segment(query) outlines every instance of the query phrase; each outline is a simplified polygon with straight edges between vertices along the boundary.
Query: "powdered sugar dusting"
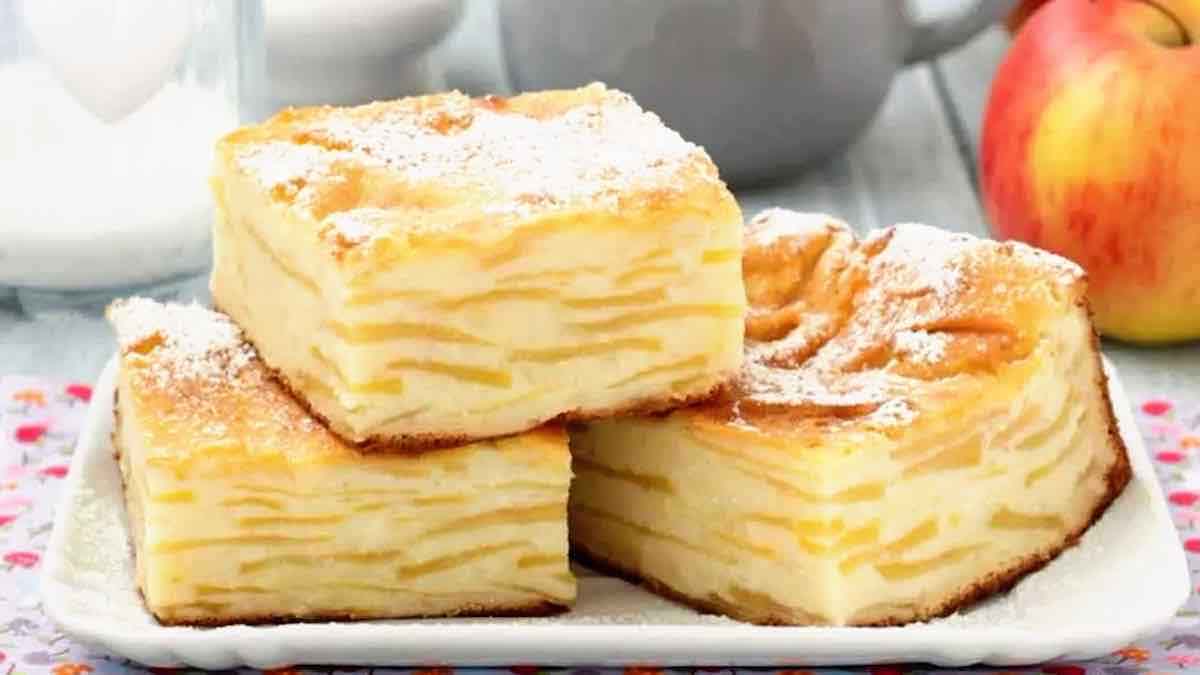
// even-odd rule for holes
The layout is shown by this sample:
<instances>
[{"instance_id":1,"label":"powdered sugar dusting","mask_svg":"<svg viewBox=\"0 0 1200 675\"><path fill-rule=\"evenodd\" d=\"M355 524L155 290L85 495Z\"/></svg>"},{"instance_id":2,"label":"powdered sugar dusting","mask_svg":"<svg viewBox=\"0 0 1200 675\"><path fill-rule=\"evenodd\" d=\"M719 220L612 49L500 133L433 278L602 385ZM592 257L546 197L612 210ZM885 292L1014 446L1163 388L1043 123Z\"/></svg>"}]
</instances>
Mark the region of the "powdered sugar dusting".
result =
<instances>
[{"instance_id":1,"label":"powdered sugar dusting","mask_svg":"<svg viewBox=\"0 0 1200 675\"><path fill-rule=\"evenodd\" d=\"M330 138L376 158L409 181L473 184L496 188L509 208L520 209L535 205L559 205L598 198L615 207L615 197L635 186L665 187L682 162L699 150L660 123L657 117L643 111L629 97L611 91L601 102L584 104L557 116L541 120L473 105L465 96L449 96L439 113L460 124L447 134L431 128L426 115L407 114L402 110L372 118L348 116L331 118L323 129Z\"/></svg>"},{"instance_id":2,"label":"powdered sugar dusting","mask_svg":"<svg viewBox=\"0 0 1200 675\"><path fill-rule=\"evenodd\" d=\"M743 408L761 411L772 408L808 416L857 421L874 426L889 427L910 424L918 414L916 408L902 396L905 389L902 378L883 370L869 370L853 373L829 373L813 360L793 369L773 367L750 354L738 380L738 399L733 406L731 423L737 426L754 427L744 416ZM753 345L752 350L762 348L764 345Z\"/></svg>"},{"instance_id":3,"label":"powdered sugar dusting","mask_svg":"<svg viewBox=\"0 0 1200 675\"><path fill-rule=\"evenodd\" d=\"M349 246L360 245L369 241L379 234L382 223L386 221L387 212L383 209L371 208L360 208L346 211L333 213L326 217L324 224L323 237L327 233L332 235L340 244Z\"/></svg>"},{"instance_id":4,"label":"powdered sugar dusting","mask_svg":"<svg viewBox=\"0 0 1200 675\"><path fill-rule=\"evenodd\" d=\"M780 367L770 363L774 343L753 343L748 346L745 364L741 376L741 394L756 403L771 405L790 406L803 405L826 409L875 408L888 400L887 375L880 371L865 371L846 377L832 377L812 359L794 368Z\"/></svg>"},{"instance_id":5,"label":"powdered sugar dusting","mask_svg":"<svg viewBox=\"0 0 1200 675\"><path fill-rule=\"evenodd\" d=\"M972 254L985 250L1009 256L1031 268L1052 272L1058 283L1069 284L1085 276L1084 270L1073 261L1018 241L995 242L918 223L900 223L887 230L875 232L871 236L880 236L891 231L892 241L887 248L898 258L909 258L909 263L918 266L920 276L933 287L945 292L955 284L948 277L956 275Z\"/></svg>"},{"instance_id":6,"label":"powdered sugar dusting","mask_svg":"<svg viewBox=\"0 0 1200 675\"><path fill-rule=\"evenodd\" d=\"M164 304L150 299L135 297L114 302L106 313L115 330L124 359L138 359L136 370L142 385L158 391L167 391L182 404L177 407L159 410L160 421L186 419L197 438L218 439L249 433L260 439L283 432L290 443L283 452L299 455L305 451L307 440L319 445L324 440L337 441L277 384L236 325L225 315L194 304ZM256 404L251 410L237 401L253 400Z\"/></svg>"},{"instance_id":7,"label":"powdered sugar dusting","mask_svg":"<svg viewBox=\"0 0 1200 675\"><path fill-rule=\"evenodd\" d=\"M106 314L114 327L121 352L137 351L145 347L152 347L159 354L149 372L163 385L174 379L229 383L256 358L254 351L243 341L240 329L226 317L196 304L163 304L147 298L135 297L114 302Z\"/></svg>"},{"instance_id":8,"label":"powdered sugar dusting","mask_svg":"<svg viewBox=\"0 0 1200 675\"><path fill-rule=\"evenodd\" d=\"M973 347L980 354L995 348L997 360L1021 338L1017 332L999 339L994 332L1006 330L990 315L1017 297L1030 301L1028 293L1038 293L1049 302L1061 297L1059 284L1077 280L1077 267L1061 258L1019 244L1001 243L918 224L900 224L856 241L844 224L823 214L804 214L770 208L747 223L747 281L751 298L745 363L726 406L732 424L753 426L755 419L791 420L820 419L822 424L864 424L883 428L909 425L918 417L926 382L957 374L962 368L950 355ZM970 327L977 321L992 331L990 339L974 335ZM845 234L829 238L830 228L845 229Z\"/></svg>"},{"instance_id":9,"label":"powdered sugar dusting","mask_svg":"<svg viewBox=\"0 0 1200 675\"><path fill-rule=\"evenodd\" d=\"M1057 271L1059 283L1071 284L1086 276L1084 269L1071 260L1038 248L1017 241L1006 241L1003 245L1012 255L1031 267L1049 268Z\"/></svg>"},{"instance_id":10,"label":"powdered sugar dusting","mask_svg":"<svg viewBox=\"0 0 1200 675\"><path fill-rule=\"evenodd\" d=\"M948 338L944 333L931 333L921 330L902 330L893 335L893 349L913 362L925 364L934 364L944 359Z\"/></svg>"},{"instance_id":11,"label":"powdered sugar dusting","mask_svg":"<svg viewBox=\"0 0 1200 675\"><path fill-rule=\"evenodd\" d=\"M899 288L900 292L917 293L928 290L940 298L949 298L961 288L963 267L970 264L970 252L978 249L981 240L970 235L951 232L922 224L902 223L886 230L871 233L867 238L868 242L877 237L890 237L886 248L872 260L873 273L878 276L888 275L892 293Z\"/></svg>"},{"instance_id":12,"label":"powdered sugar dusting","mask_svg":"<svg viewBox=\"0 0 1200 675\"><path fill-rule=\"evenodd\" d=\"M662 124L658 117L641 109L628 95L595 85L583 90L579 102L556 114L535 116L522 112L529 102L481 101L456 93L349 108L330 108L294 122L294 142L279 140L247 146L237 154L237 162L269 190L294 188L297 203L304 206L304 186L327 175L335 162L378 168L389 173L388 181L419 191L421 185L435 185L440 189L462 188L485 195L483 212L525 214L585 203L594 208L617 208L620 198L632 191L677 189L680 174L691 166L699 177L718 180L704 152Z\"/></svg>"},{"instance_id":13,"label":"powdered sugar dusting","mask_svg":"<svg viewBox=\"0 0 1200 675\"><path fill-rule=\"evenodd\" d=\"M353 159L348 153L332 151L315 144L298 144L276 141L241 147L236 154L236 160L241 167L256 179L263 188L269 191L277 191L297 204L308 205L315 195L313 184L329 180L339 180L333 170L334 163Z\"/></svg>"},{"instance_id":14,"label":"powdered sugar dusting","mask_svg":"<svg viewBox=\"0 0 1200 675\"><path fill-rule=\"evenodd\" d=\"M864 418L866 422L886 427L892 427L908 425L916 418L917 412L907 400L900 398L890 398Z\"/></svg>"},{"instance_id":15,"label":"powdered sugar dusting","mask_svg":"<svg viewBox=\"0 0 1200 675\"><path fill-rule=\"evenodd\" d=\"M770 208L758 213L746 226L746 238L748 244L764 247L769 247L782 240L789 239L806 230L814 230L830 227L846 231L850 229L844 222L827 214L817 213L798 212L780 208Z\"/></svg>"}]
</instances>

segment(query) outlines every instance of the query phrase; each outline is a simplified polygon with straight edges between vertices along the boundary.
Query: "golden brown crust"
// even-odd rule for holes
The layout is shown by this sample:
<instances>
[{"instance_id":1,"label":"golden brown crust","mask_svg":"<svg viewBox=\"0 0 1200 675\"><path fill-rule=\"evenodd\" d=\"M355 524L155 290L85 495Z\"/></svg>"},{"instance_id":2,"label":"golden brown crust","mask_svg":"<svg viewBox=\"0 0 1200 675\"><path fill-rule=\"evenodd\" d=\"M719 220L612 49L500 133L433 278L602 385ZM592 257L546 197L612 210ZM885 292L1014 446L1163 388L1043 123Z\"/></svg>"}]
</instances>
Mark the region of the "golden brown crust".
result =
<instances>
[{"instance_id":1,"label":"golden brown crust","mask_svg":"<svg viewBox=\"0 0 1200 675\"><path fill-rule=\"evenodd\" d=\"M598 410L576 410L561 414L554 420L570 424L579 423L617 417L629 417L657 415L704 402L719 394L728 384L734 374L730 373L724 376L707 390L699 393L679 395L675 394L661 397L650 397L638 400L624 406Z\"/></svg>"},{"instance_id":2,"label":"golden brown crust","mask_svg":"<svg viewBox=\"0 0 1200 675\"><path fill-rule=\"evenodd\" d=\"M713 397L726 385L719 382L700 394L682 395L672 395L642 399L621 407L599 410L575 410L563 413L542 424L538 428L548 425L553 427L610 418L660 414L703 402ZM407 453L418 454L425 451L486 440L497 437L476 437L461 435L416 434L405 436L384 438L372 437L354 444L364 453ZM327 425L327 419L314 411L301 394L285 384L294 397L317 419Z\"/></svg>"},{"instance_id":3,"label":"golden brown crust","mask_svg":"<svg viewBox=\"0 0 1200 675\"><path fill-rule=\"evenodd\" d=\"M751 428L788 436L821 435L832 427L854 424L882 430L905 425L934 400L944 399L943 383L959 376L988 376L1031 355L1047 325L1086 290L1082 270L1070 262L1017 243L992 241L920 225L900 225L858 239L846 224L826 216L771 209L748 222L743 267L750 309L746 319L746 359L742 370L726 394L687 412L701 424Z\"/></svg>"},{"instance_id":4,"label":"golden brown crust","mask_svg":"<svg viewBox=\"0 0 1200 675\"><path fill-rule=\"evenodd\" d=\"M1075 545L1085 532L1099 520L1132 479L1132 472L1127 449L1119 432L1109 393L1107 377L1102 366L1098 335L1092 331L1091 344L1097 371L1096 385L1102 397L1109 443L1113 450L1114 460L1104 475L1105 490L1082 525L1064 536L1059 543L1015 561L1006 567L991 572L952 593L945 599L928 609L920 610L910 607L878 607L873 610L884 615L851 619L850 626L894 626L948 616L996 594L1006 592L1026 576L1040 570L1065 550ZM662 596L684 604L702 612L721 614L747 622L765 625L814 625L775 610L757 614L748 613L745 608L720 597L698 598L684 595L663 582L588 549L582 542L572 537L572 556L592 568L613 574ZM1088 312L1086 300L1081 297L1076 305Z\"/></svg>"},{"instance_id":5,"label":"golden brown crust","mask_svg":"<svg viewBox=\"0 0 1200 675\"><path fill-rule=\"evenodd\" d=\"M539 429L548 425L552 427L610 418L660 414L703 402L710 399L723 389L725 383L718 382L705 392L691 395L671 395L638 400L627 406L602 410L575 410L563 413L542 424ZM455 435L415 434L406 436L385 438L371 437L354 445L364 453L403 453L418 454L426 451L486 440L496 437L474 437L463 434ZM328 420L313 409L300 393L285 383L283 385L312 416L328 426Z\"/></svg>"},{"instance_id":6,"label":"golden brown crust","mask_svg":"<svg viewBox=\"0 0 1200 675\"><path fill-rule=\"evenodd\" d=\"M1102 397L1108 438L1117 456L1115 462L1105 475L1106 492L1097 511L1093 513L1092 520L1096 520L1132 479L1132 467L1129 460L1127 447L1121 435L1116 419L1110 393L1108 377L1103 365L1099 334L1094 328L1090 334L1091 350L1093 354L1097 372L1096 384ZM1086 297L1081 297L1077 304L1091 317L1092 311Z\"/></svg>"},{"instance_id":7,"label":"golden brown crust","mask_svg":"<svg viewBox=\"0 0 1200 675\"><path fill-rule=\"evenodd\" d=\"M218 154L222 170L250 176L273 201L308 215L319 239L338 261L383 260L410 246L447 241L474 244L491 240L540 215L611 210L656 212L709 208L736 218L736 205L706 153L666 127L655 115L644 111L626 94L595 84L577 89L542 91L506 98L491 96L476 98L450 92L344 108L326 106L284 110L263 123L239 129L219 141Z\"/></svg>"},{"instance_id":8,"label":"golden brown crust","mask_svg":"<svg viewBox=\"0 0 1200 675\"><path fill-rule=\"evenodd\" d=\"M275 625L279 624L366 621L396 619L415 619L489 617L533 617L550 616L568 611L569 606L545 600L536 600L527 604L489 607L481 605L466 606L453 612L416 615L383 615L361 616L350 613L331 612L308 615L244 615L231 617L184 619L176 619L154 613L156 620L164 626L215 627L233 625Z\"/></svg>"}]
</instances>

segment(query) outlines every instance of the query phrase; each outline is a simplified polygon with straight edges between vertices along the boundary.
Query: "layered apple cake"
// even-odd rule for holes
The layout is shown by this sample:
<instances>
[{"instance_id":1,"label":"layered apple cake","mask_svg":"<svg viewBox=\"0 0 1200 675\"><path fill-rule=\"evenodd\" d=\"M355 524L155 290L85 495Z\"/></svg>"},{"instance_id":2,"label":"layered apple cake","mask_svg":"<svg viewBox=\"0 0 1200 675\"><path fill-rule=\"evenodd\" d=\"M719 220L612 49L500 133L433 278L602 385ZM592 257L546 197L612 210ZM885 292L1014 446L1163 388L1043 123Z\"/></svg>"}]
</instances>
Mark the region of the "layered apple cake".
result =
<instances>
[{"instance_id":1,"label":"layered apple cake","mask_svg":"<svg viewBox=\"0 0 1200 675\"><path fill-rule=\"evenodd\" d=\"M572 438L575 474L569 515L572 543L582 555L701 608L757 623L844 625L898 624L943 615L1012 584L1074 543L1127 484L1131 470L1116 427L1085 299L1085 275L1072 263L1017 243L998 243L918 225L901 225L857 239L846 226L827 217L771 210L749 223L743 264L750 305L746 323L746 362L732 386L717 399L670 414L594 422Z\"/></svg>"},{"instance_id":2,"label":"layered apple cake","mask_svg":"<svg viewBox=\"0 0 1200 675\"><path fill-rule=\"evenodd\" d=\"M571 464L564 430L550 426L503 439L417 453L364 454L336 438L287 395L228 318L202 308L135 299L115 303L108 311L120 343L117 423L115 434L136 558L137 581L150 611L161 623L190 625L474 614L542 614L570 606L576 591L567 558L566 508Z\"/></svg>"},{"instance_id":3,"label":"layered apple cake","mask_svg":"<svg viewBox=\"0 0 1200 675\"><path fill-rule=\"evenodd\" d=\"M704 397L737 372L742 354L741 216L706 152L681 138L624 94L596 85L574 90L474 99L454 92L357 107L288 110L222 140L213 181L217 213L212 290L216 304L240 325L265 362L308 407L340 435L369 449L444 445L521 431L552 419L587 419L630 410L653 411Z\"/></svg>"}]
</instances>

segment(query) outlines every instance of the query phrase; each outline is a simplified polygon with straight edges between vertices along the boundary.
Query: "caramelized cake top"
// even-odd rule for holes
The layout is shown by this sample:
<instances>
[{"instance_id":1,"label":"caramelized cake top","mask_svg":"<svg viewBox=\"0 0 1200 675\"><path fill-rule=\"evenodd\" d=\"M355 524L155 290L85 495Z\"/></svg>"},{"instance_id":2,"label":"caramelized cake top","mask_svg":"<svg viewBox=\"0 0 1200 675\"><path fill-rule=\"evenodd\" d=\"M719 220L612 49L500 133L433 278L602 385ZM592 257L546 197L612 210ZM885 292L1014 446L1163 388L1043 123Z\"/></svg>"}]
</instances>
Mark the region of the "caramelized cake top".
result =
<instances>
[{"instance_id":1,"label":"caramelized cake top","mask_svg":"<svg viewBox=\"0 0 1200 675\"><path fill-rule=\"evenodd\" d=\"M141 297L115 301L106 312L116 332L123 376L130 385L125 391L137 399L137 405L148 412L141 420L149 457L178 466L192 461L223 456L230 467L242 462L383 462L396 460L396 455L382 452L367 456L340 440L311 415L279 384L233 322L223 315L196 305L164 304ZM554 454L561 453L565 443L565 430L550 426L494 442L502 451L541 447ZM429 453L452 453L463 448L447 448Z\"/></svg>"},{"instance_id":2,"label":"caramelized cake top","mask_svg":"<svg viewBox=\"0 0 1200 675\"><path fill-rule=\"evenodd\" d=\"M703 149L684 140L626 94L595 84L580 89L537 92L506 98L472 98L453 92L345 108L319 107L285 110L262 124L237 130L222 140L218 151L226 165L251 177L279 204L305 214L318 224L321 239L341 253L386 239L415 246L423 241L450 238L470 242L540 216L578 212L656 212L683 209L729 214L736 205L719 179L717 170Z\"/></svg>"},{"instance_id":3,"label":"caramelized cake top","mask_svg":"<svg viewBox=\"0 0 1200 675\"><path fill-rule=\"evenodd\" d=\"M774 209L761 213L747 224L743 268L750 310L746 320L746 363L724 395L691 411L702 420L728 426L771 431L791 436L848 426L885 431L910 424L920 410L952 404L965 378L991 373L1031 355L1050 323L1084 303L1084 272L1072 262L1016 242L1002 243L916 224L901 224L858 239L845 224L827 216Z\"/></svg>"}]
</instances>

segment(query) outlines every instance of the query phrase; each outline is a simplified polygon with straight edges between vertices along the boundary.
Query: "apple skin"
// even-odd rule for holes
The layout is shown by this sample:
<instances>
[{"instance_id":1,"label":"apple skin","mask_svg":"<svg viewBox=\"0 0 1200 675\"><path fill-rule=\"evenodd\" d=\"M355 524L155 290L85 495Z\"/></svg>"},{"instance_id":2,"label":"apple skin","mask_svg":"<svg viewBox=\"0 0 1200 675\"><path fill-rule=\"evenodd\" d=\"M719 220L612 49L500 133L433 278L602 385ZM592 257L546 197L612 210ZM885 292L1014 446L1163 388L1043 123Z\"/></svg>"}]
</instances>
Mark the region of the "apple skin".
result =
<instances>
[{"instance_id":1,"label":"apple skin","mask_svg":"<svg viewBox=\"0 0 1200 675\"><path fill-rule=\"evenodd\" d=\"M1107 336L1138 343L1166 343L1200 338L1200 44L1189 44L1189 34L1200 40L1200 0L1156 0L1154 5L1136 0L1053 0L1038 9L1021 27L993 82L985 118L980 153L980 180L985 208L996 238L1020 240L1073 259L1089 273L1089 297L1098 329Z\"/></svg>"}]
</instances>

